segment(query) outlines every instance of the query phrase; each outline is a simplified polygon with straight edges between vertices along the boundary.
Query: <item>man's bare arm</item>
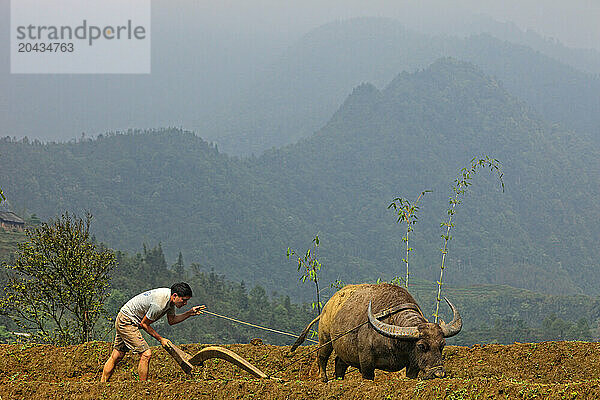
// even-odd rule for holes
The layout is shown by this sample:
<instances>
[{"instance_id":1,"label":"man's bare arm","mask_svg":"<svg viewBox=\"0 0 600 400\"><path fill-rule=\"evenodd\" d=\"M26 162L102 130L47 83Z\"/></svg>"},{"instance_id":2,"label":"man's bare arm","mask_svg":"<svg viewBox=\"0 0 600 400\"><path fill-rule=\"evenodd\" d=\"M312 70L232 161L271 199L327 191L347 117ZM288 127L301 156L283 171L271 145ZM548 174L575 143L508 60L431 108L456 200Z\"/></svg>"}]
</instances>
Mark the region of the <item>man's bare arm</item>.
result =
<instances>
[{"instance_id":1,"label":"man's bare arm","mask_svg":"<svg viewBox=\"0 0 600 400\"><path fill-rule=\"evenodd\" d=\"M194 315L198 315L202 314L202 310L206 309L206 305L199 305L201 306L197 306L193 307L189 310L181 314L175 315L171 315L167 314L167 317L169 325L173 325L181 322Z\"/></svg>"},{"instance_id":2,"label":"man's bare arm","mask_svg":"<svg viewBox=\"0 0 600 400\"><path fill-rule=\"evenodd\" d=\"M151 336L161 343L162 347L167 345L171 342L167 339L162 337L152 328L150 324L152 324L154 321L147 318L147 316L144 316L139 326L143 329Z\"/></svg>"}]
</instances>

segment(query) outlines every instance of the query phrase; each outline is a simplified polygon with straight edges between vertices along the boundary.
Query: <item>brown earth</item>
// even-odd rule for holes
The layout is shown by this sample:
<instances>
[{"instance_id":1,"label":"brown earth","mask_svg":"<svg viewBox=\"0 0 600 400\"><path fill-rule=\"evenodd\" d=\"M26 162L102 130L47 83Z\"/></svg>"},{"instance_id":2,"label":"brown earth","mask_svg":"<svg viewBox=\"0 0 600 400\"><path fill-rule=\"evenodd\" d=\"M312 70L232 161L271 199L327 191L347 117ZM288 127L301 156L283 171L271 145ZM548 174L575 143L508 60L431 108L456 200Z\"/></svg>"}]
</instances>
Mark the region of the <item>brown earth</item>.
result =
<instances>
[{"instance_id":1,"label":"brown earth","mask_svg":"<svg viewBox=\"0 0 600 400\"><path fill-rule=\"evenodd\" d=\"M467 399L600 399L600 343L568 342L549 342L534 344L490 345L477 345L470 347L449 346L443 351L448 378L426 381L406 379L403 371L396 373L376 372L375 382L365 381L355 369L350 369L346 379L321 383L318 376L314 353L304 358L315 346L300 347L292 357L285 355L290 347L263 345L231 345L225 346L248 360L266 373L283 381L254 379L245 372L221 360L209 360L200 368L196 367L191 376L187 376L162 348L155 347L151 365L150 382L139 382L137 378L137 357L128 355L117 368L110 384L99 384L102 367L111 349L111 344L102 342L91 342L79 346L57 347L46 345L0 345L0 399L45 399L62 398L85 399L353 399L399 399L430 398L454 400ZM193 356L205 345L184 345L179 346Z\"/></svg>"}]
</instances>

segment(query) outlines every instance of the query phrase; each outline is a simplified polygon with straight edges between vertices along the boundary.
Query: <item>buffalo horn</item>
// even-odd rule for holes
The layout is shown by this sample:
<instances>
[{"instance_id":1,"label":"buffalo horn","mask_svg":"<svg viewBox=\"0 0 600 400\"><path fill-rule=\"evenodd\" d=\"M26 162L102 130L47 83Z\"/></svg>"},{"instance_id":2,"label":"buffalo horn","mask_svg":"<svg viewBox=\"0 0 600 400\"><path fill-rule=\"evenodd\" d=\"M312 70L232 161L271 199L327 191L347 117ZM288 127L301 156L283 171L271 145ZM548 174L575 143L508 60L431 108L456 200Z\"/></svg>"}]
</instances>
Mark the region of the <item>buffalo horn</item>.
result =
<instances>
[{"instance_id":1,"label":"buffalo horn","mask_svg":"<svg viewBox=\"0 0 600 400\"><path fill-rule=\"evenodd\" d=\"M420 335L417 327L402 327L385 323L375 318L372 313L371 302L370 300L368 308L368 319L371 326L379 333L385 336L399 339L416 340L420 338Z\"/></svg>"},{"instance_id":2,"label":"buffalo horn","mask_svg":"<svg viewBox=\"0 0 600 400\"><path fill-rule=\"evenodd\" d=\"M441 320L440 327L445 338L451 337L457 334L461 331L462 327L462 319L456 307L444 296L445 301L446 301L453 312L453 317L452 321L448 324L442 321Z\"/></svg>"}]
</instances>

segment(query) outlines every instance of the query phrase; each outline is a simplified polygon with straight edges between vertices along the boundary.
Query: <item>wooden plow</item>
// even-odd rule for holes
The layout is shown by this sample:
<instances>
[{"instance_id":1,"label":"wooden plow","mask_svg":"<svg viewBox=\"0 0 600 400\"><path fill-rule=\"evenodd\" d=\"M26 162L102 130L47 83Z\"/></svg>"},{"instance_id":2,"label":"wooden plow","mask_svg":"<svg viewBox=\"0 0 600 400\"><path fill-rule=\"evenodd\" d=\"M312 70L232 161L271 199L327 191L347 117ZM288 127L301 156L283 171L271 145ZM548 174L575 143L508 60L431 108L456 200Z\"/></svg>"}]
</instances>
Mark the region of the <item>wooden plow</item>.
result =
<instances>
[{"instance_id":1,"label":"wooden plow","mask_svg":"<svg viewBox=\"0 0 600 400\"><path fill-rule=\"evenodd\" d=\"M194 366L202 366L204 362L209 359L216 358L222 359L231 363L239 367L257 378L266 379L273 379L245 359L234 352L225 348L217 346L210 346L203 349L193 356L190 355L172 343L164 347L167 352L172 356L185 373L190 374Z\"/></svg>"}]
</instances>

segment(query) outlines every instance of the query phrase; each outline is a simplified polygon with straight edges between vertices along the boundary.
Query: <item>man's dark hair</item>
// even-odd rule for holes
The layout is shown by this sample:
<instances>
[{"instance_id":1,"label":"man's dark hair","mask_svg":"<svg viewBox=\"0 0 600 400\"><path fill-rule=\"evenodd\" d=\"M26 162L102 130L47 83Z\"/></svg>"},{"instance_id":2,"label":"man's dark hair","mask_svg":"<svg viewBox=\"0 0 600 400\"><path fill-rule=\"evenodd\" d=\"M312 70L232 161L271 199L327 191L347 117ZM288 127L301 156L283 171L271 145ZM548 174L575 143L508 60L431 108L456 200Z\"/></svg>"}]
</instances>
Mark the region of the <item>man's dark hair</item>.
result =
<instances>
[{"instance_id":1,"label":"man's dark hair","mask_svg":"<svg viewBox=\"0 0 600 400\"><path fill-rule=\"evenodd\" d=\"M184 282L179 282L171 286L171 294L176 294L180 297L191 297L193 296L191 287L186 283Z\"/></svg>"}]
</instances>

